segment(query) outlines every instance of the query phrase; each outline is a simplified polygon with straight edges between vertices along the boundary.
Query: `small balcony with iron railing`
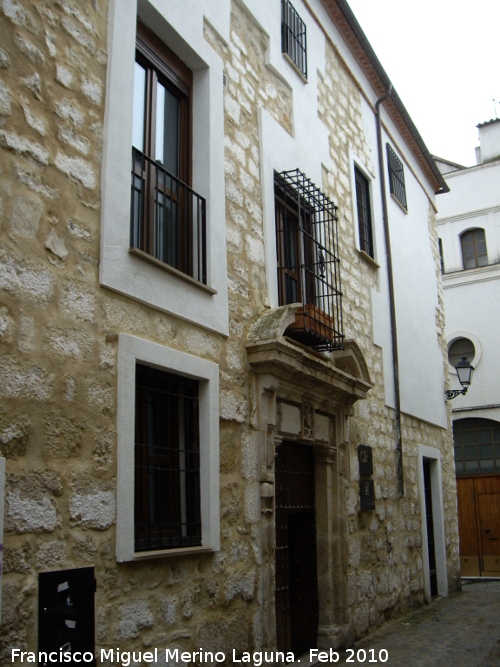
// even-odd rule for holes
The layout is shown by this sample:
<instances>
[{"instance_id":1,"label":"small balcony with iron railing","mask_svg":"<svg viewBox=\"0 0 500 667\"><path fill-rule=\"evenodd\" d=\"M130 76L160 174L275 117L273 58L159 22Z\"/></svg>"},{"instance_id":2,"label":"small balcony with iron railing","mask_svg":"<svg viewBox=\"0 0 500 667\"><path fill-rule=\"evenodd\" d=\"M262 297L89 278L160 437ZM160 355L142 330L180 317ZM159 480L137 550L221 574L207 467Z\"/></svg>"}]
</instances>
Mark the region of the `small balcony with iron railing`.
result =
<instances>
[{"instance_id":1,"label":"small balcony with iron railing","mask_svg":"<svg viewBox=\"0 0 500 667\"><path fill-rule=\"evenodd\" d=\"M132 151L131 180L131 229L130 244L132 249L162 264L203 284L207 285L206 234L206 201L190 187L169 172L161 165L134 147Z\"/></svg>"},{"instance_id":2,"label":"small balcony with iron railing","mask_svg":"<svg viewBox=\"0 0 500 667\"><path fill-rule=\"evenodd\" d=\"M287 328L286 335L305 345L319 350L330 351L343 348L342 297L338 246L337 208L299 169L275 175L275 194L279 305L301 303L294 323Z\"/></svg>"}]
</instances>

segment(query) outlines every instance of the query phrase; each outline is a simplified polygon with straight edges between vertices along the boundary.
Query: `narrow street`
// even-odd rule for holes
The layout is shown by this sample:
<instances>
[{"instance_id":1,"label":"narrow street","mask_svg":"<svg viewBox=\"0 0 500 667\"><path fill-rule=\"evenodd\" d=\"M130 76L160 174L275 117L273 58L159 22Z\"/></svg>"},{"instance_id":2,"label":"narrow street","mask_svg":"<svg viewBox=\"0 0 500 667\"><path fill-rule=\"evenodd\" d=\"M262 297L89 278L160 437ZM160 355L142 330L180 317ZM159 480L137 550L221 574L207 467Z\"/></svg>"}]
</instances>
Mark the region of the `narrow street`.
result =
<instances>
[{"instance_id":1,"label":"narrow street","mask_svg":"<svg viewBox=\"0 0 500 667\"><path fill-rule=\"evenodd\" d=\"M354 655L341 651L341 659L336 665L382 664L392 667L500 667L500 581L464 582L462 592L451 595L447 598L440 598L431 604L389 624L355 644ZM388 654L388 660L384 663L377 659L385 657L384 648Z\"/></svg>"}]
</instances>

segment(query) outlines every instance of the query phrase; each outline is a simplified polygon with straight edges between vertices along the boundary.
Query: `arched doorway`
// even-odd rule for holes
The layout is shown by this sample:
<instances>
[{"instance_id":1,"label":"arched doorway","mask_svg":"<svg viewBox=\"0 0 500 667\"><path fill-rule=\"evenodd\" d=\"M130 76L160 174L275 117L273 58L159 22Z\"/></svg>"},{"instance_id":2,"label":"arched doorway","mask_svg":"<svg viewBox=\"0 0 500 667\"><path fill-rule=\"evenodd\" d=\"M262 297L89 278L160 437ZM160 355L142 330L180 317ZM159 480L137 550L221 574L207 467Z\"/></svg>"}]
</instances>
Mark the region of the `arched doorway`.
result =
<instances>
[{"instance_id":1,"label":"arched doorway","mask_svg":"<svg viewBox=\"0 0 500 667\"><path fill-rule=\"evenodd\" d=\"M461 571L462 576L500 576L500 422L478 418L468 418L453 421L457 485L460 545Z\"/></svg>"}]
</instances>

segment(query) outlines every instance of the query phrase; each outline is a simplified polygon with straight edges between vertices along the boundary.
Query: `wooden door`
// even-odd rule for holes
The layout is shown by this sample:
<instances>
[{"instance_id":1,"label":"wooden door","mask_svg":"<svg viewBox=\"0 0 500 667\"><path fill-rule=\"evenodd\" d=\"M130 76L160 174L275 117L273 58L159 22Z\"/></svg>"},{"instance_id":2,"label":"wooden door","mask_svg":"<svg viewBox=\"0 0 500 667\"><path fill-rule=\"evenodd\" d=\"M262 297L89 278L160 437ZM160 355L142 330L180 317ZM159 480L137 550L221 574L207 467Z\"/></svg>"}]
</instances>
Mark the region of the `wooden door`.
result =
<instances>
[{"instance_id":1,"label":"wooden door","mask_svg":"<svg viewBox=\"0 0 500 667\"><path fill-rule=\"evenodd\" d=\"M310 648L316 647L318 620L317 571L316 564L314 458L312 448L292 442L284 442L279 446L275 469L276 477L276 549L275 553L276 571L276 588L275 593L277 648L282 651L293 651L297 657Z\"/></svg>"},{"instance_id":2,"label":"wooden door","mask_svg":"<svg viewBox=\"0 0 500 667\"><path fill-rule=\"evenodd\" d=\"M500 576L500 476L485 476L479 477L457 478L461 568L461 576Z\"/></svg>"}]
</instances>

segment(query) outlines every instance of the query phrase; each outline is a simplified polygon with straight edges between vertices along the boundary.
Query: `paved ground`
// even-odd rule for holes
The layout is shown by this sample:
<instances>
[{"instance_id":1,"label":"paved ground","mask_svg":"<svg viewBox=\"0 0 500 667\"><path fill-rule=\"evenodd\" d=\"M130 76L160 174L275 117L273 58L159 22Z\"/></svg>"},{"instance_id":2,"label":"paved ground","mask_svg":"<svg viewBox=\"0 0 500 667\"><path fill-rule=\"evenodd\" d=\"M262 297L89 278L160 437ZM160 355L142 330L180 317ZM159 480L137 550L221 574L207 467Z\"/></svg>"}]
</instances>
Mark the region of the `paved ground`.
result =
<instances>
[{"instance_id":1,"label":"paved ground","mask_svg":"<svg viewBox=\"0 0 500 667\"><path fill-rule=\"evenodd\" d=\"M346 654L342 651L338 666L384 664L388 667L500 667L500 581L464 583L462 592L441 599L385 626L380 630L355 644L353 661L346 663ZM381 649L388 651L387 662L370 662L371 658L379 659ZM357 655L358 648L366 651L366 658L363 663L357 658L363 658L362 652ZM331 663L323 663L320 667L329 667Z\"/></svg>"}]
</instances>

